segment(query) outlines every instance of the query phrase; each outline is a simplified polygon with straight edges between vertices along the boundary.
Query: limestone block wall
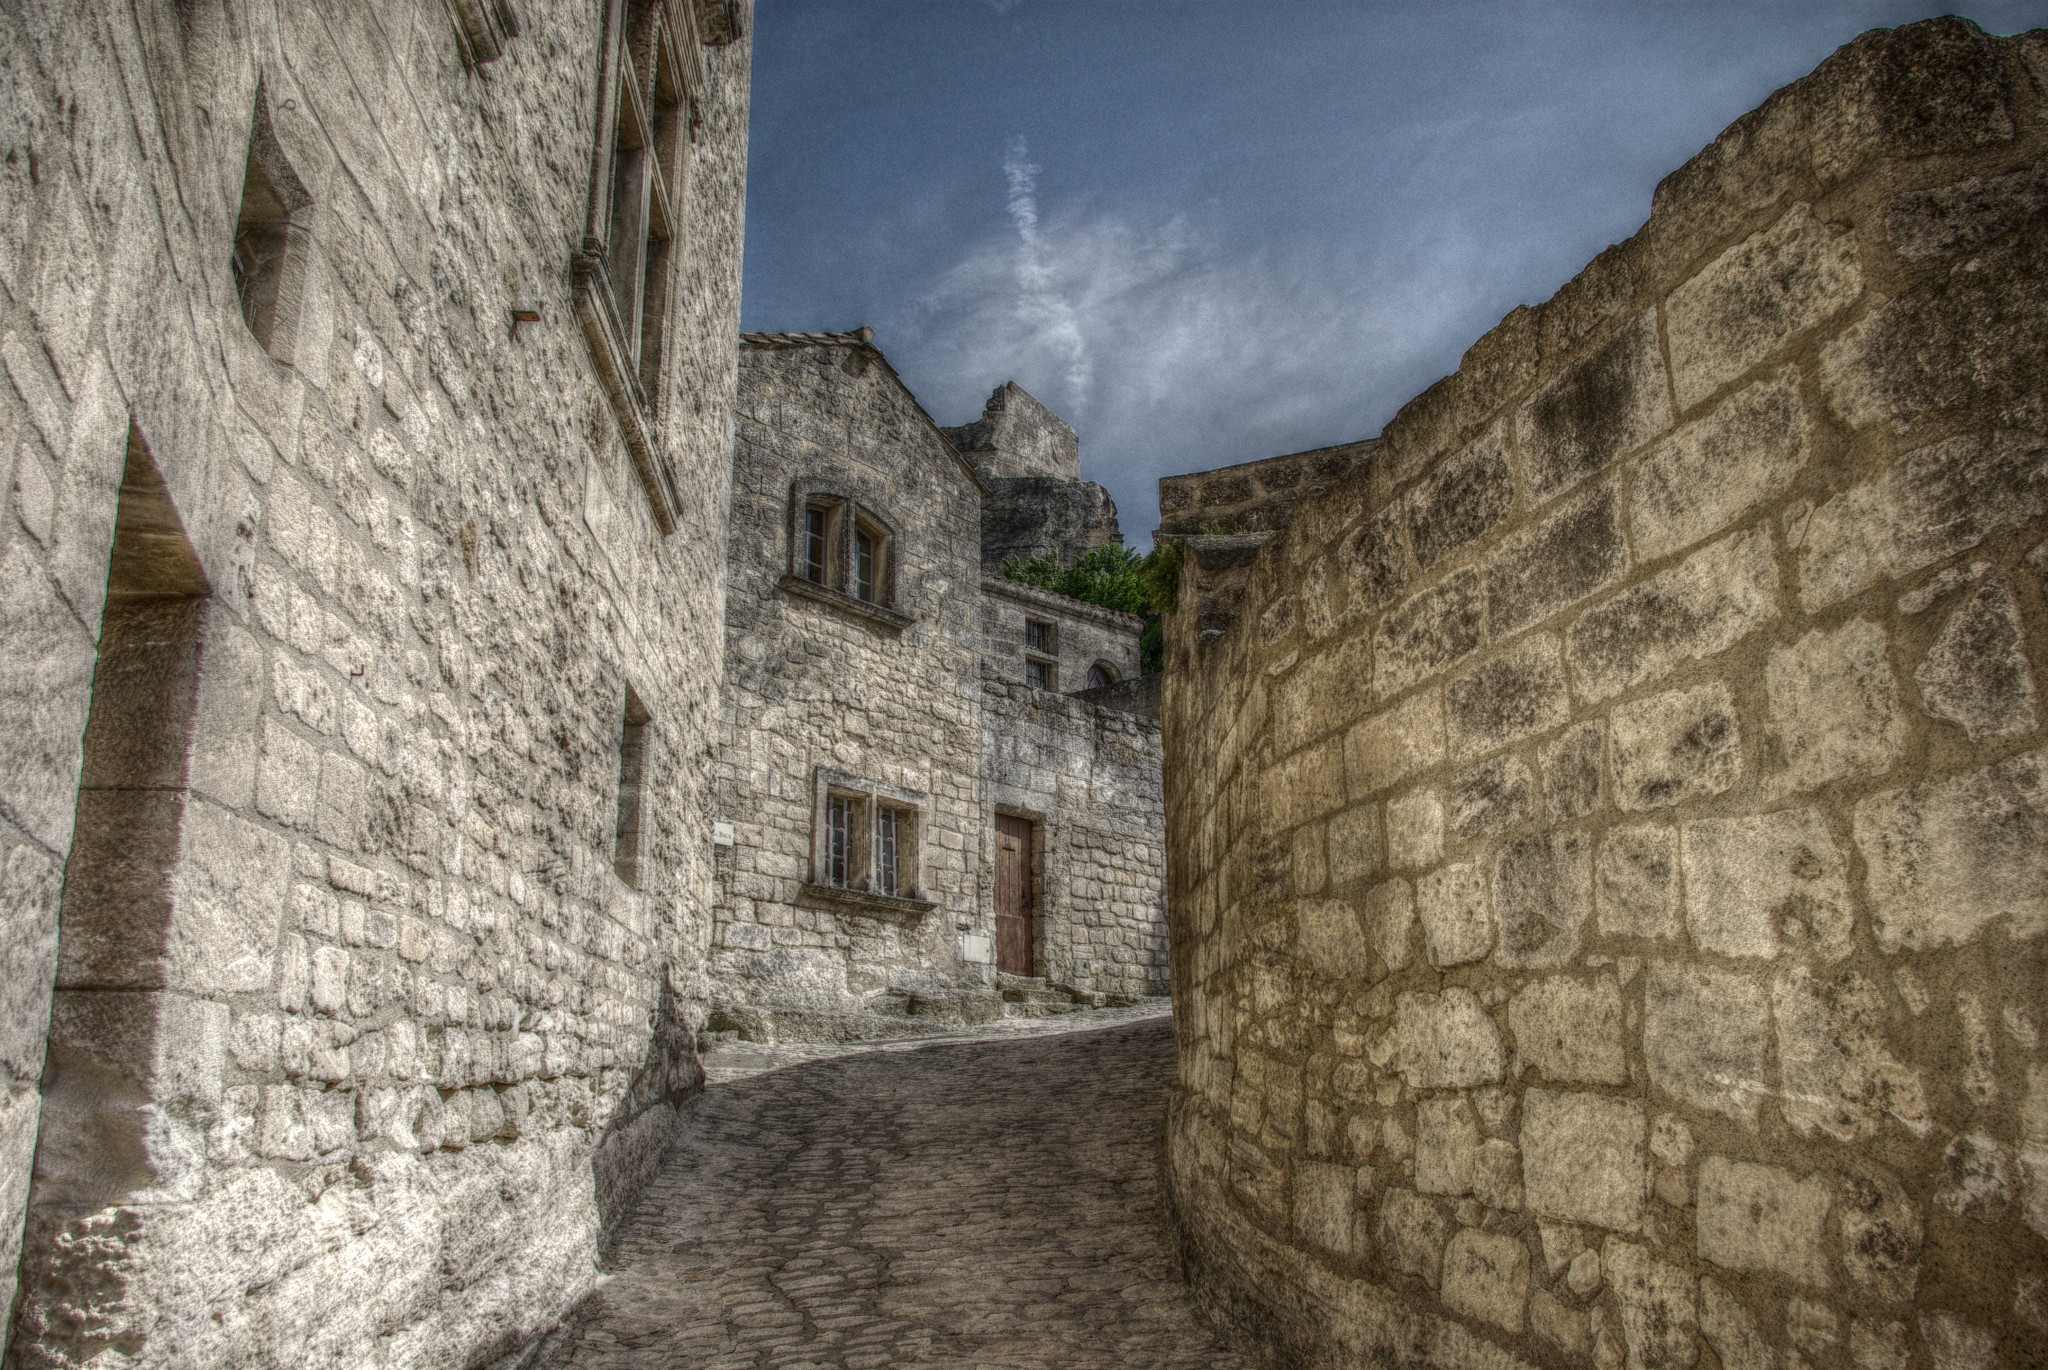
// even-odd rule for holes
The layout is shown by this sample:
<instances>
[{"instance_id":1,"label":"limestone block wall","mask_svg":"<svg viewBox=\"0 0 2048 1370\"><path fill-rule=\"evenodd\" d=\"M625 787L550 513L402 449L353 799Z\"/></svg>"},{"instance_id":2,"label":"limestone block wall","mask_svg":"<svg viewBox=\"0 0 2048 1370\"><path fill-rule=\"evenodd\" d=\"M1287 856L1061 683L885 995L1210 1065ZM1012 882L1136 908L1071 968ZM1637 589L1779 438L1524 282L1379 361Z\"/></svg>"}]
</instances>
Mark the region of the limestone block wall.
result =
<instances>
[{"instance_id":1,"label":"limestone block wall","mask_svg":"<svg viewBox=\"0 0 2048 1370\"><path fill-rule=\"evenodd\" d=\"M1651 220L1539 308L1517 310L1389 426L1371 458L1250 555L1236 538L1192 554L1171 636L1165 715L1180 1077L1167 1149L1171 1198L1196 1286L1274 1365L2011 1367L2040 1364L2048 1328L2048 739L2042 735L2048 560L2048 33L1996 41L1953 18L1864 36L1745 118L1659 187Z\"/></svg>"},{"instance_id":2,"label":"limestone block wall","mask_svg":"<svg viewBox=\"0 0 2048 1370\"><path fill-rule=\"evenodd\" d=\"M1001 680L991 674L983 686L987 739L982 764L991 811L1032 819L1037 825L1037 946L1041 974L1068 987L1111 993L1161 995L1169 992L1160 724L1149 717ZM993 908L994 825L989 823L982 838L983 908Z\"/></svg>"},{"instance_id":3,"label":"limestone block wall","mask_svg":"<svg viewBox=\"0 0 2048 1370\"><path fill-rule=\"evenodd\" d=\"M1143 619L1008 579L990 575L983 580L979 625L988 664L1002 677L1021 683L1026 678L1027 624L1033 620L1051 626L1055 661L1048 661L1054 690L1067 694L1086 688L1089 668L1099 663L1110 668L1116 680L1132 679L1140 674Z\"/></svg>"},{"instance_id":4,"label":"limestone block wall","mask_svg":"<svg viewBox=\"0 0 2048 1370\"><path fill-rule=\"evenodd\" d=\"M1287 526L1299 501L1322 494L1329 486L1354 468L1369 461L1378 440L1368 440L1252 461L1210 471L1166 477L1158 482L1162 533L1196 533L1205 529L1238 532L1272 531Z\"/></svg>"},{"instance_id":5,"label":"limestone block wall","mask_svg":"<svg viewBox=\"0 0 2048 1370\"><path fill-rule=\"evenodd\" d=\"M742 356L728 589L728 678L717 766L718 812L736 823L736 847L717 857L717 928L711 966L722 1002L849 1013L891 986L950 981L963 974L956 923L981 921L981 728L978 619L980 486L874 349L849 335L841 346L747 346ZM924 911L880 909L816 896L819 784L827 774L889 786L919 811L915 895L937 907ZM814 598L790 591L793 491L800 485L854 500L890 522L894 622L864 616L846 596Z\"/></svg>"},{"instance_id":6,"label":"limestone block wall","mask_svg":"<svg viewBox=\"0 0 2048 1370\"><path fill-rule=\"evenodd\" d=\"M488 69L466 65L456 9L436 1L91 5L29 1L0 13L10 157L0 175L0 717L0 1041L0 1267L17 1365L476 1365L539 1333L592 1284L599 1231L658 1153L675 1101L693 1085L709 922L709 807L747 117L748 45L708 47L664 369L644 378L684 498L676 533L660 537L573 311L569 265L588 218L603 5L519 5L523 30ZM246 326L231 265L253 138L292 219L268 346ZM627 687L642 701L638 889L615 874ZM143 581L186 597L157 617L123 596ZM176 637L192 643L175 672L150 668ZM126 691L142 702L118 718L97 706ZM89 712L93 769L80 771Z\"/></svg>"}]
</instances>

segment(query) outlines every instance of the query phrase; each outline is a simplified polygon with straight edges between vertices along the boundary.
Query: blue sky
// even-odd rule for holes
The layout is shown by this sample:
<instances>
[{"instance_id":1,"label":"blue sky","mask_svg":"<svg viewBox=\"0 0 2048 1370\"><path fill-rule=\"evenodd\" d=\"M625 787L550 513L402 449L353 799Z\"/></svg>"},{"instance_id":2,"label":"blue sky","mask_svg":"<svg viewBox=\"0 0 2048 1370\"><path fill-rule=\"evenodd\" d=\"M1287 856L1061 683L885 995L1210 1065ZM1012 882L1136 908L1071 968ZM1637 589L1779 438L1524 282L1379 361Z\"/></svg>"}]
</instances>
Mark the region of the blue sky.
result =
<instances>
[{"instance_id":1,"label":"blue sky","mask_svg":"<svg viewBox=\"0 0 2048 1370\"><path fill-rule=\"evenodd\" d=\"M1905 0L1608 0L1391 3L1351 0L758 0L743 316L746 330L841 330L870 324L893 364L940 424L968 422L993 387L1012 378L1067 418L1081 435L1084 474L1112 490L1128 542L1144 547L1156 522L1157 477L1370 436L1512 307L1546 299L1607 244L1627 238L1646 217L1653 187L1730 123L1862 31L1944 12ZM1994 34L2048 24L2048 0L1999 0L1964 11Z\"/></svg>"}]
</instances>

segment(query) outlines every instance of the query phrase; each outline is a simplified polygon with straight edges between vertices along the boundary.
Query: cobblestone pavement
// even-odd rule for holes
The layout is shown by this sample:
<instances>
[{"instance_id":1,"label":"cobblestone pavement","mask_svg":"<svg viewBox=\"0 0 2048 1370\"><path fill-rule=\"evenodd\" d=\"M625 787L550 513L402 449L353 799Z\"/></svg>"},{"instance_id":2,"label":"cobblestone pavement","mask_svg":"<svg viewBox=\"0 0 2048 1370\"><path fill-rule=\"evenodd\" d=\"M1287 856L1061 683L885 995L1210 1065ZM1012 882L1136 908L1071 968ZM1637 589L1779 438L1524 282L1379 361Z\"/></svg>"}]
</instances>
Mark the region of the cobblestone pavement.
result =
<instances>
[{"instance_id":1,"label":"cobblestone pavement","mask_svg":"<svg viewBox=\"0 0 2048 1370\"><path fill-rule=\"evenodd\" d=\"M553 1367L787 1370L922 1366L980 1370L1249 1368L1196 1318L1165 1243L1157 1177L1158 1136L1174 1061L1170 1018L1125 1010L1111 1026L1095 1026L1105 1014L1077 1014L1021 1037L1014 1029L981 1030L944 1042L845 1052L713 1085L691 1110L678 1145L623 1226L611 1262L613 1272L539 1362Z\"/></svg>"}]
</instances>

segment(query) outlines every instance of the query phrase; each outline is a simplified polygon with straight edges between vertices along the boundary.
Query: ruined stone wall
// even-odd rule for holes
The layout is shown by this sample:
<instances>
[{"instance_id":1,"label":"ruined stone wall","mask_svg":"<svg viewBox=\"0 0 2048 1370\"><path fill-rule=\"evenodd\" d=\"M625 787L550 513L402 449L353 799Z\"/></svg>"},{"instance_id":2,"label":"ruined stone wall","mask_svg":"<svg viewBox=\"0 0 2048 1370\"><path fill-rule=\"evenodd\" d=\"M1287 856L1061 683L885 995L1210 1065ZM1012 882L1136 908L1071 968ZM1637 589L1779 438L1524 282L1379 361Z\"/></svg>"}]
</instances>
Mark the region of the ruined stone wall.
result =
<instances>
[{"instance_id":1,"label":"ruined stone wall","mask_svg":"<svg viewBox=\"0 0 2048 1370\"><path fill-rule=\"evenodd\" d=\"M1300 501L1320 495L1349 471L1370 461L1377 440L1367 440L1263 459L1209 471L1161 478L1159 485L1161 532L1171 534L1272 531L1288 526Z\"/></svg>"},{"instance_id":2,"label":"ruined stone wall","mask_svg":"<svg viewBox=\"0 0 2048 1370\"><path fill-rule=\"evenodd\" d=\"M992 811L1031 819L1038 825L1037 920L1035 939L1042 975L1069 988L1119 994L1169 993L1160 725L1147 717L990 677L983 686L987 741L982 764ZM984 908L993 905L994 829L991 823L983 838Z\"/></svg>"},{"instance_id":3,"label":"ruined stone wall","mask_svg":"<svg viewBox=\"0 0 2048 1370\"><path fill-rule=\"evenodd\" d=\"M1109 543L1122 544L1117 508L1106 489L1097 483L1054 477L1021 477L991 480L982 520L983 565L993 574L1000 573L1004 560L1052 555L1068 566L1088 552Z\"/></svg>"},{"instance_id":4,"label":"ruined stone wall","mask_svg":"<svg viewBox=\"0 0 2048 1370\"><path fill-rule=\"evenodd\" d=\"M747 346L742 358L728 587L728 680L718 765L719 814L736 821L736 848L718 857L718 925L712 963L722 1003L842 1013L860 1011L889 987L956 981L963 972L955 924L982 922L982 724L978 641L980 487L876 351L858 343L836 346ZM886 784L920 813L915 897L929 909L852 902L826 895L815 857L821 776ZM892 523L893 590L885 619L847 595L792 586L792 501L801 490L850 499Z\"/></svg>"},{"instance_id":5,"label":"ruined stone wall","mask_svg":"<svg viewBox=\"0 0 2048 1370\"><path fill-rule=\"evenodd\" d=\"M2048 1329L2048 764L2038 679L2048 654L2048 216L2048 34L1993 41L1959 20L1866 35L1744 119L1658 189L1652 219L1539 308L1516 311L1390 425L1372 458L1234 568L1242 538L1193 547L1172 629L1166 707L1179 1082L1168 1147L1170 1197L1197 1288L1276 1365L2009 1367L2039 1364Z\"/></svg>"},{"instance_id":6,"label":"ruined stone wall","mask_svg":"<svg viewBox=\"0 0 2048 1370\"><path fill-rule=\"evenodd\" d=\"M1007 382L991 393L981 418L969 424L944 430L957 448L971 460L986 481L1039 478L1078 482L1081 477L1077 435L1072 427L1014 382Z\"/></svg>"},{"instance_id":7,"label":"ruined stone wall","mask_svg":"<svg viewBox=\"0 0 2048 1370\"><path fill-rule=\"evenodd\" d=\"M519 4L524 29L487 69L465 64L455 10L440 1L28 4L0 14L10 155L0 170L0 492L0 717L0 946L3 950L0 1267L11 1291L28 1206L14 1363L269 1366L473 1365L542 1331L592 1284L599 1232L658 1153L677 1098L693 1086L709 903L709 759L721 654L721 582L747 117L748 45L708 48L664 370L644 380L682 498L675 534L660 537L572 305L570 261L585 232L597 129L601 5ZM123 533L112 584L183 565L178 631L196 634L196 671L162 683L168 715L94 716L93 808L81 806L81 755L103 622L100 693L159 643L108 591L118 508ZM253 130L292 214L286 295L266 348L245 324L230 266ZM637 890L614 872L626 688L646 704Z\"/></svg>"}]
</instances>

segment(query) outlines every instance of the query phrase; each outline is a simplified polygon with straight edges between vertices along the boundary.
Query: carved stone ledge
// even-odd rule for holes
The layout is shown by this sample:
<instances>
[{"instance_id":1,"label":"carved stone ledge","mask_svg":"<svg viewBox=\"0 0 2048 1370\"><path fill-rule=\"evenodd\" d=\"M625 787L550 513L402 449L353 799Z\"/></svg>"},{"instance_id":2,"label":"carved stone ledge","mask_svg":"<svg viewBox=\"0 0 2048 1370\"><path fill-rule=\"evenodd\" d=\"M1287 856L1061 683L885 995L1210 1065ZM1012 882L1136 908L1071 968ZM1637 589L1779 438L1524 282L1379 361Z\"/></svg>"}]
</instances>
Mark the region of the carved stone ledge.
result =
<instances>
[{"instance_id":1,"label":"carved stone ledge","mask_svg":"<svg viewBox=\"0 0 2048 1370\"><path fill-rule=\"evenodd\" d=\"M868 621L895 635L917 622L917 618L790 574L784 574L778 583L780 588L786 592L817 601L841 612Z\"/></svg>"}]
</instances>

